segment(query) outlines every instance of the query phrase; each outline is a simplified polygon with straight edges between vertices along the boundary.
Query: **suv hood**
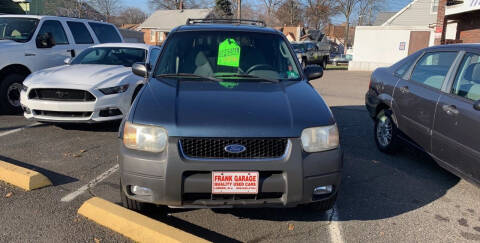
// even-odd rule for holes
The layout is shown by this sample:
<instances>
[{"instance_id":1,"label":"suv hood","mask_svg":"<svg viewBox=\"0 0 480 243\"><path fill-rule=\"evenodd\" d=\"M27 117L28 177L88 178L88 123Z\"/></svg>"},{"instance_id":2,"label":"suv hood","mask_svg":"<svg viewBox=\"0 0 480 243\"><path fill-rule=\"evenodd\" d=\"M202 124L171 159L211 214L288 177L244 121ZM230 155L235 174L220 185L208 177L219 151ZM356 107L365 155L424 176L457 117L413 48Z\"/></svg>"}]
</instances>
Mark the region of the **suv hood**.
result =
<instances>
[{"instance_id":1,"label":"suv hood","mask_svg":"<svg viewBox=\"0 0 480 243\"><path fill-rule=\"evenodd\" d=\"M46 86L48 87L52 86L56 87L64 85L85 85L85 87L109 87L117 84L126 77L133 74L130 68L118 65L108 65L81 64L77 65L66 65L45 69L34 73L30 75L24 84L30 87L42 87Z\"/></svg>"},{"instance_id":2,"label":"suv hood","mask_svg":"<svg viewBox=\"0 0 480 243\"><path fill-rule=\"evenodd\" d=\"M135 123L161 126L167 129L169 136L178 137L300 137L301 133L304 128L330 125L335 123L332 113L321 97L307 82L290 81L284 81L277 83L252 82L244 81L227 85L208 81L177 81L173 79L156 80L152 78L138 99L135 107L131 112L129 119Z\"/></svg>"}]
</instances>

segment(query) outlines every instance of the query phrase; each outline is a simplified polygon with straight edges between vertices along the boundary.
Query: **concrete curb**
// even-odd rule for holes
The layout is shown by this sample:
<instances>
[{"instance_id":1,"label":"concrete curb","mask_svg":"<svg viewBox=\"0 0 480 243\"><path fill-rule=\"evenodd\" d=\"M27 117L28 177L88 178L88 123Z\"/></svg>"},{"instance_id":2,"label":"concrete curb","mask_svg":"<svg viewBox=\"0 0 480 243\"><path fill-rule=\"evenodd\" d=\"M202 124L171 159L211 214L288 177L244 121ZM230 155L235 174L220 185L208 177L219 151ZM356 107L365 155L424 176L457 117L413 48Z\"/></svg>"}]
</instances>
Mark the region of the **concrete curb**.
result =
<instances>
[{"instance_id":1,"label":"concrete curb","mask_svg":"<svg viewBox=\"0 0 480 243\"><path fill-rule=\"evenodd\" d=\"M0 180L16 186L28 191L52 185L51 181L47 177L40 173L35 171L14 165L1 160L0 161Z\"/></svg>"},{"instance_id":2,"label":"concrete curb","mask_svg":"<svg viewBox=\"0 0 480 243\"><path fill-rule=\"evenodd\" d=\"M191 243L196 242L208 242L208 241L168 225L127 209L118 205L100 198L95 197L85 201L78 211L79 214L103 226L121 234L137 242L187 242Z\"/></svg>"}]
</instances>

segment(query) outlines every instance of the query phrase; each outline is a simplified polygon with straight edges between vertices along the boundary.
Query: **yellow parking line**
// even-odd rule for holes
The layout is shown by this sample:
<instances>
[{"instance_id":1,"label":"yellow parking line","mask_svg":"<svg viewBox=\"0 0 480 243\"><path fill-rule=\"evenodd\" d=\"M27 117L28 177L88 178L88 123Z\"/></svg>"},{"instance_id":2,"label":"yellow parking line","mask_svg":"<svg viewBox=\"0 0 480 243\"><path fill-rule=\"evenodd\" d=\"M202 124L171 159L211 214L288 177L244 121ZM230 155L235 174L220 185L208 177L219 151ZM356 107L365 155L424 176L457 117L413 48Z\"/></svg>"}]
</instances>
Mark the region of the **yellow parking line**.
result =
<instances>
[{"instance_id":1,"label":"yellow parking line","mask_svg":"<svg viewBox=\"0 0 480 243\"><path fill-rule=\"evenodd\" d=\"M208 242L208 241L168 225L127 209L118 205L97 197L95 197L88 200L82 205L78 211L79 214L103 226L119 233L137 242L186 242L190 243L197 242Z\"/></svg>"},{"instance_id":2,"label":"yellow parking line","mask_svg":"<svg viewBox=\"0 0 480 243\"><path fill-rule=\"evenodd\" d=\"M47 186L52 185L51 181L47 177L42 174L38 172L21 167L8 163L4 161L0 160L0 180L16 186L28 191L39 188Z\"/></svg>"}]
</instances>

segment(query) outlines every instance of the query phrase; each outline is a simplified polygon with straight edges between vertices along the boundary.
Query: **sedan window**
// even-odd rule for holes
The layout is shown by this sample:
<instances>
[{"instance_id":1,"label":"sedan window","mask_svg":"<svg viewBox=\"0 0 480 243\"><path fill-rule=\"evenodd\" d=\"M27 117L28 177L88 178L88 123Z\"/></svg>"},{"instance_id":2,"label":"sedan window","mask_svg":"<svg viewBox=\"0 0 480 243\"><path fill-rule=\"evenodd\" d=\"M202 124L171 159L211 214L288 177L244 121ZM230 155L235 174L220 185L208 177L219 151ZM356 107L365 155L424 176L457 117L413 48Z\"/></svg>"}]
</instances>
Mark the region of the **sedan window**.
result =
<instances>
[{"instance_id":1,"label":"sedan window","mask_svg":"<svg viewBox=\"0 0 480 243\"><path fill-rule=\"evenodd\" d=\"M475 101L480 100L480 56L476 54L468 53L464 56L461 64L453 85L452 89L452 93L459 96Z\"/></svg>"},{"instance_id":2,"label":"sedan window","mask_svg":"<svg viewBox=\"0 0 480 243\"><path fill-rule=\"evenodd\" d=\"M411 80L418 82L423 84L437 89L441 89L446 76L449 70L457 55L457 52L435 52L425 54L420 60L415 67L412 73Z\"/></svg>"}]
</instances>

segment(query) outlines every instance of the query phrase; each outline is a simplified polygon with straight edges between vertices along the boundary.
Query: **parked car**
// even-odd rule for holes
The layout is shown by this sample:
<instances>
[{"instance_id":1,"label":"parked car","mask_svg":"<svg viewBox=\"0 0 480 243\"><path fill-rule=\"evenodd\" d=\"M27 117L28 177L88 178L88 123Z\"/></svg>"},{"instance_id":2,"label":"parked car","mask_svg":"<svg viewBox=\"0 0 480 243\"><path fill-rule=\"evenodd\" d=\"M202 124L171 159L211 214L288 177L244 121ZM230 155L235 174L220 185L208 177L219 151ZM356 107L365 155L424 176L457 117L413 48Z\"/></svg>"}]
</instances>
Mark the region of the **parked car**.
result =
<instances>
[{"instance_id":1,"label":"parked car","mask_svg":"<svg viewBox=\"0 0 480 243\"><path fill-rule=\"evenodd\" d=\"M178 207L291 207L307 203L318 210L327 210L334 204L340 184L342 165L342 151L340 147L337 124L328 106L308 81L323 76L323 69L319 66L308 66L303 71L287 39L279 32L270 28L245 24L230 24L209 19L204 22L198 20L172 30L162 48L159 60L147 83L140 93L120 128L120 149L119 156L121 183L121 197L124 206L138 211L150 204ZM133 65L132 71L142 77L147 74L145 65Z\"/></svg>"},{"instance_id":2,"label":"parked car","mask_svg":"<svg viewBox=\"0 0 480 243\"><path fill-rule=\"evenodd\" d=\"M116 27L112 24L83 19L48 16L18 15L0 15L0 52L3 56L0 60L0 112L7 113L17 113L21 112L20 100L20 95L23 80L31 73L45 68L62 65L65 57L73 57L89 46L100 43L123 42L122 38Z\"/></svg>"},{"instance_id":3,"label":"parked car","mask_svg":"<svg viewBox=\"0 0 480 243\"><path fill-rule=\"evenodd\" d=\"M160 52L160 48L143 44L125 43L101 44L86 49L73 59L66 58L66 65L41 70L28 76L24 83L21 95L21 102L25 118L51 122L99 122L122 119L128 112L132 103L145 81L132 73L131 68L134 63L141 62L149 66L154 63Z\"/></svg>"},{"instance_id":4,"label":"parked car","mask_svg":"<svg viewBox=\"0 0 480 243\"><path fill-rule=\"evenodd\" d=\"M351 57L350 55L340 54L336 54L336 55L332 57L330 61L332 64L333 65L337 66L339 64L348 64L350 60L351 62Z\"/></svg>"},{"instance_id":5,"label":"parked car","mask_svg":"<svg viewBox=\"0 0 480 243\"><path fill-rule=\"evenodd\" d=\"M379 68L372 74L369 89L366 95L366 106L375 122L375 141L380 150L386 152L395 152L401 141L406 141L426 152L441 166L455 174L474 182L480 184L480 44L465 44L430 47L415 53L388 68Z\"/></svg>"},{"instance_id":6,"label":"parked car","mask_svg":"<svg viewBox=\"0 0 480 243\"><path fill-rule=\"evenodd\" d=\"M305 42L292 42L292 46L295 51L297 57L303 68L304 68L308 65L312 64L316 64L321 65L324 69L329 59L330 46L323 46L319 47L318 43L310 41Z\"/></svg>"}]
</instances>

